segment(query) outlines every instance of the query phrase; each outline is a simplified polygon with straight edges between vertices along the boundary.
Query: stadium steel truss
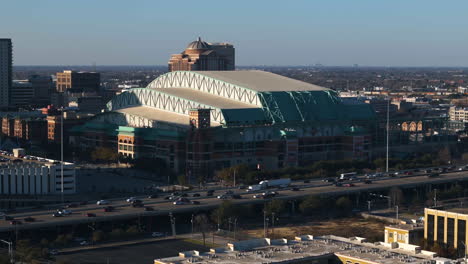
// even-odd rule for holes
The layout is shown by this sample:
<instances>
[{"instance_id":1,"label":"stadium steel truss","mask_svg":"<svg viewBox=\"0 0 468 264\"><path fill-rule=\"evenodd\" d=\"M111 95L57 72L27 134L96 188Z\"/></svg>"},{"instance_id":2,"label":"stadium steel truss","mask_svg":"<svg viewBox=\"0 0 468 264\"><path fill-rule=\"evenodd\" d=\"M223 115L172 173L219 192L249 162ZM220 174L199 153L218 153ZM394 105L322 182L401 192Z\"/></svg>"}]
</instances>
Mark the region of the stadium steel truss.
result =
<instances>
[{"instance_id":1,"label":"stadium steel truss","mask_svg":"<svg viewBox=\"0 0 468 264\"><path fill-rule=\"evenodd\" d=\"M139 116L137 112L130 114L120 110L131 107L142 106L164 113L174 113L188 117L190 109L211 109L211 118L212 124L225 126L256 125L307 122L336 121L372 118L375 113L367 106L352 106L343 104L334 90L302 82L267 72L257 71L205 72L177 71L167 73L156 78L145 88L133 88L115 97L107 104L107 111L112 112L118 111L127 116L132 116L125 118L131 123L128 125L154 127L156 126L149 116Z\"/></svg>"}]
</instances>

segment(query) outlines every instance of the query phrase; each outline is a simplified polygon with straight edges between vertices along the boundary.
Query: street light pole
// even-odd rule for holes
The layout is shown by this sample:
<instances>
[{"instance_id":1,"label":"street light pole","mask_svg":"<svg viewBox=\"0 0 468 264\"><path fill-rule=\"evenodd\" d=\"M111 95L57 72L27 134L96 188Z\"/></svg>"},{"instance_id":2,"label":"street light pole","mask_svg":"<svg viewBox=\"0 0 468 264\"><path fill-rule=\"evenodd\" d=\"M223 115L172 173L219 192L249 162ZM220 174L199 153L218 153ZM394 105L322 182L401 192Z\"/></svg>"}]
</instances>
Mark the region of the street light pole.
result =
<instances>
[{"instance_id":1,"label":"street light pole","mask_svg":"<svg viewBox=\"0 0 468 264\"><path fill-rule=\"evenodd\" d=\"M389 115L390 101L390 97L388 97L387 100L387 115L386 132L386 173L390 172L389 171Z\"/></svg>"},{"instance_id":2,"label":"street light pole","mask_svg":"<svg viewBox=\"0 0 468 264\"><path fill-rule=\"evenodd\" d=\"M194 229L194 216L192 213L191 218L191 236L193 239Z\"/></svg>"},{"instance_id":3,"label":"street light pole","mask_svg":"<svg viewBox=\"0 0 468 264\"><path fill-rule=\"evenodd\" d=\"M0 241L7 244L8 246L8 253L10 257L10 262L13 263L14 263L13 252L13 243L5 240L0 239Z\"/></svg>"},{"instance_id":4,"label":"street light pole","mask_svg":"<svg viewBox=\"0 0 468 264\"><path fill-rule=\"evenodd\" d=\"M434 189L434 207L437 207L437 189Z\"/></svg>"},{"instance_id":5,"label":"street light pole","mask_svg":"<svg viewBox=\"0 0 468 264\"><path fill-rule=\"evenodd\" d=\"M398 221L399 217L399 209L398 205L394 206L396 207L396 218Z\"/></svg>"},{"instance_id":6,"label":"street light pole","mask_svg":"<svg viewBox=\"0 0 468 264\"><path fill-rule=\"evenodd\" d=\"M266 210L263 211L264 215L264 238L268 237L267 236L266 227Z\"/></svg>"},{"instance_id":7,"label":"street light pole","mask_svg":"<svg viewBox=\"0 0 468 264\"><path fill-rule=\"evenodd\" d=\"M61 117L61 155L61 199L62 205L64 202L64 181L63 164L64 160L63 155L64 157L63 148L63 133L64 111L62 106Z\"/></svg>"}]
</instances>

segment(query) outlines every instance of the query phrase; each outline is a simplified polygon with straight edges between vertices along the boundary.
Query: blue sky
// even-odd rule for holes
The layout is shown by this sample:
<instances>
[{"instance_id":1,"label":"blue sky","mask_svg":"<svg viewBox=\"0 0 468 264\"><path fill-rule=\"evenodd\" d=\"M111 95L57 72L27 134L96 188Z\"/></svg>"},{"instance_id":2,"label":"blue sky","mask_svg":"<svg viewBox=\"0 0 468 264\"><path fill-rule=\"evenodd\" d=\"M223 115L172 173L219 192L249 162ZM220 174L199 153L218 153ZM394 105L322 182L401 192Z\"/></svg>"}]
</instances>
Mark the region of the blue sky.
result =
<instances>
[{"instance_id":1,"label":"blue sky","mask_svg":"<svg viewBox=\"0 0 468 264\"><path fill-rule=\"evenodd\" d=\"M308 65L319 63L326 65L350 65L354 64L374 66L468 66L468 0L437 1L427 0L277 0L248 0L212 1L208 0L188 1L164 0L81 0L77 1L57 0L0 0L0 38L5 37L14 39L14 65L90 65L94 62L98 65L165 65L171 54L181 52L189 42L200 36L205 40L214 42L225 41L235 44L237 65Z\"/></svg>"}]
</instances>

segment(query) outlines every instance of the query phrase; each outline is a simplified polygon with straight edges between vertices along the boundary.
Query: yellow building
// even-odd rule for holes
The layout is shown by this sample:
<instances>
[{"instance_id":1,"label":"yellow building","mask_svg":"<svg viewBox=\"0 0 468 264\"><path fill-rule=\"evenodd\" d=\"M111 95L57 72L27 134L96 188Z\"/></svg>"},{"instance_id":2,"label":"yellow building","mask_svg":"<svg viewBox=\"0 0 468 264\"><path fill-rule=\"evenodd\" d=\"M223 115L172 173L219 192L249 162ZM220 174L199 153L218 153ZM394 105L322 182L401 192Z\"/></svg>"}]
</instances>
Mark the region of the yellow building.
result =
<instances>
[{"instance_id":1,"label":"yellow building","mask_svg":"<svg viewBox=\"0 0 468 264\"><path fill-rule=\"evenodd\" d=\"M391 243L395 242L409 244L418 244L420 238L422 238L424 229L423 230L423 226L411 224L398 224L400 225L385 226L385 243Z\"/></svg>"},{"instance_id":2,"label":"yellow building","mask_svg":"<svg viewBox=\"0 0 468 264\"><path fill-rule=\"evenodd\" d=\"M446 210L438 210L425 208L425 215L424 238L429 242L434 242L443 243L455 248L466 248L465 246L468 241L467 223L468 215L468 208L457 208Z\"/></svg>"}]
</instances>

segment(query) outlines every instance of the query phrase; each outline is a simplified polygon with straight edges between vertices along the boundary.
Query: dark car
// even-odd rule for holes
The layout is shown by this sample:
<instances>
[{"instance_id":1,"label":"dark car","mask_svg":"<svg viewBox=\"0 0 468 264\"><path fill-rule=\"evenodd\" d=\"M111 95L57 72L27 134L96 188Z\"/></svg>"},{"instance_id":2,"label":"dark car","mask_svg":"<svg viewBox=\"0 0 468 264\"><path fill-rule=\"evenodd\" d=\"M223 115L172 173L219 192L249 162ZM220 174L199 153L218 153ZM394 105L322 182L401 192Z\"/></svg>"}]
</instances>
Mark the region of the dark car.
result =
<instances>
[{"instance_id":1,"label":"dark car","mask_svg":"<svg viewBox=\"0 0 468 264\"><path fill-rule=\"evenodd\" d=\"M431 173L433 171L430 169L428 169L423 172L427 173Z\"/></svg>"},{"instance_id":2,"label":"dark car","mask_svg":"<svg viewBox=\"0 0 468 264\"><path fill-rule=\"evenodd\" d=\"M57 212L55 212L54 214L53 212L53 217L61 217L64 215Z\"/></svg>"},{"instance_id":3,"label":"dark car","mask_svg":"<svg viewBox=\"0 0 468 264\"><path fill-rule=\"evenodd\" d=\"M135 207L143 207L143 202L140 200L135 200L132 202L132 206Z\"/></svg>"},{"instance_id":4,"label":"dark car","mask_svg":"<svg viewBox=\"0 0 468 264\"><path fill-rule=\"evenodd\" d=\"M160 196L157 194L152 194L147 197L151 199L157 198Z\"/></svg>"},{"instance_id":5,"label":"dark car","mask_svg":"<svg viewBox=\"0 0 468 264\"><path fill-rule=\"evenodd\" d=\"M369 179L367 179L363 182L366 184L370 184L373 182Z\"/></svg>"},{"instance_id":6,"label":"dark car","mask_svg":"<svg viewBox=\"0 0 468 264\"><path fill-rule=\"evenodd\" d=\"M335 185L337 187L341 187L342 185L342 183L340 182L336 182Z\"/></svg>"},{"instance_id":7,"label":"dark car","mask_svg":"<svg viewBox=\"0 0 468 264\"><path fill-rule=\"evenodd\" d=\"M19 163L24 161L20 159L15 159L14 161L13 159L13 163Z\"/></svg>"},{"instance_id":8,"label":"dark car","mask_svg":"<svg viewBox=\"0 0 468 264\"><path fill-rule=\"evenodd\" d=\"M181 197L188 197L188 194L186 193L184 193L179 196Z\"/></svg>"},{"instance_id":9,"label":"dark car","mask_svg":"<svg viewBox=\"0 0 468 264\"><path fill-rule=\"evenodd\" d=\"M190 203L195 205L199 205L201 203L198 201L190 201Z\"/></svg>"},{"instance_id":10,"label":"dark car","mask_svg":"<svg viewBox=\"0 0 468 264\"><path fill-rule=\"evenodd\" d=\"M10 220L10 225L20 225L23 223L21 221L17 220L12 220L11 222Z\"/></svg>"},{"instance_id":11,"label":"dark car","mask_svg":"<svg viewBox=\"0 0 468 264\"><path fill-rule=\"evenodd\" d=\"M242 199L242 196L238 194L234 194L230 197L232 197L232 199Z\"/></svg>"},{"instance_id":12,"label":"dark car","mask_svg":"<svg viewBox=\"0 0 468 264\"><path fill-rule=\"evenodd\" d=\"M440 176L439 173L432 173L428 175L427 176L427 177L432 178L432 177L436 177Z\"/></svg>"},{"instance_id":13,"label":"dark car","mask_svg":"<svg viewBox=\"0 0 468 264\"><path fill-rule=\"evenodd\" d=\"M310 183L310 180L304 180L303 183Z\"/></svg>"},{"instance_id":14,"label":"dark car","mask_svg":"<svg viewBox=\"0 0 468 264\"><path fill-rule=\"evenodd\" d=\"M297 187L293 187L292 190L293 191L299 191L301 190Z\"/></svg>"},{"instance_id":15,"label":"dark car","mask_svg":"<svg viewBox=\"0 0 468 264\"><path fill-rule=\"evenodd\" d=\"M145 206L144 209L146 211L154 211L154 208L149 206Z\"/></svg>"},{"instance_id":16,"label":"dark car","mask_svg":"<svg viewBox=\"0 0 468 264\"><path fill-rule=\"evenodd\" d=\"M78 204L74 203L66 205L66 208L75 208L79 206Z\"/></svg>"},{"instance_id":17,"label":"dark car","mask_svg":"<svg viewBox=\"0 0 468 264\"><path fill-rule=\"evenodd\" d=\"M195 193L191 196L194 197L200 197L200 194L199 193Z\"/></svg>"},{"instance_id":18,"label":"dark car","mask_svg":"<svg viewBox=\"0 0 468 264\"><path fill-rule=\"evenodd\" d=\"M96 214L92 213L87 213L86 216L89 217L96 217Z\"/></svg>"},{"instance_id":19,"label":"dark car","mask_svg":"<svg viewBox=\"0 0 468 264\"><path fill-rule=\"evenodd\" d=\"M24 221L27 222L34 222L35 220L35 218L31 217L28 217L24 218Z\"/></svg>"},{"instance_id":20,"label":"dark car","mask_svg":"<svg viewBox=\"0 0 468 264\"><path fill-rule=\"evenodd\" d=\"M209 190L208 192L207 190L206 196L213 196L214 192L214 190Z\"/></svg>"},{"instance_id":21,"label":"dark car","mask_svg":"<svg viewBox=\"0 0 468 264\"><path fill-rule=\"evenodd\" d=\"M171 196L166 196L165 195L164 200L170 200Z\"/></svg>"},{"instance_id":22,"label":"dark car","mask_svg":"<svg viewBox=\"0 0 468 264\"><path fill-rule=\"evenodd\" d=\"M83 205L87 205L88 203L88 201L82 201L78 204Z\"/></svg>"},{"instance_id":23,"label":"dark car","mask_svg":"<svg viewBox=\"0 0 468 264\"><path fill-rule=\"evenodd\" d=\"M108 206L103 209L105 213L106 212L110 212L114 211L115 208L112 206Z\"/></svg>"},{"instance_id":24,"label":"dark car","mask_svg":"<svg viewBox=\"0 0 468 264\"><path fill-rule=\"evenodd\" d=\"M181 194L178 192L174 192L170 194L172 195L170 196L177 196Z\"/></svg>"}]
</instances>

